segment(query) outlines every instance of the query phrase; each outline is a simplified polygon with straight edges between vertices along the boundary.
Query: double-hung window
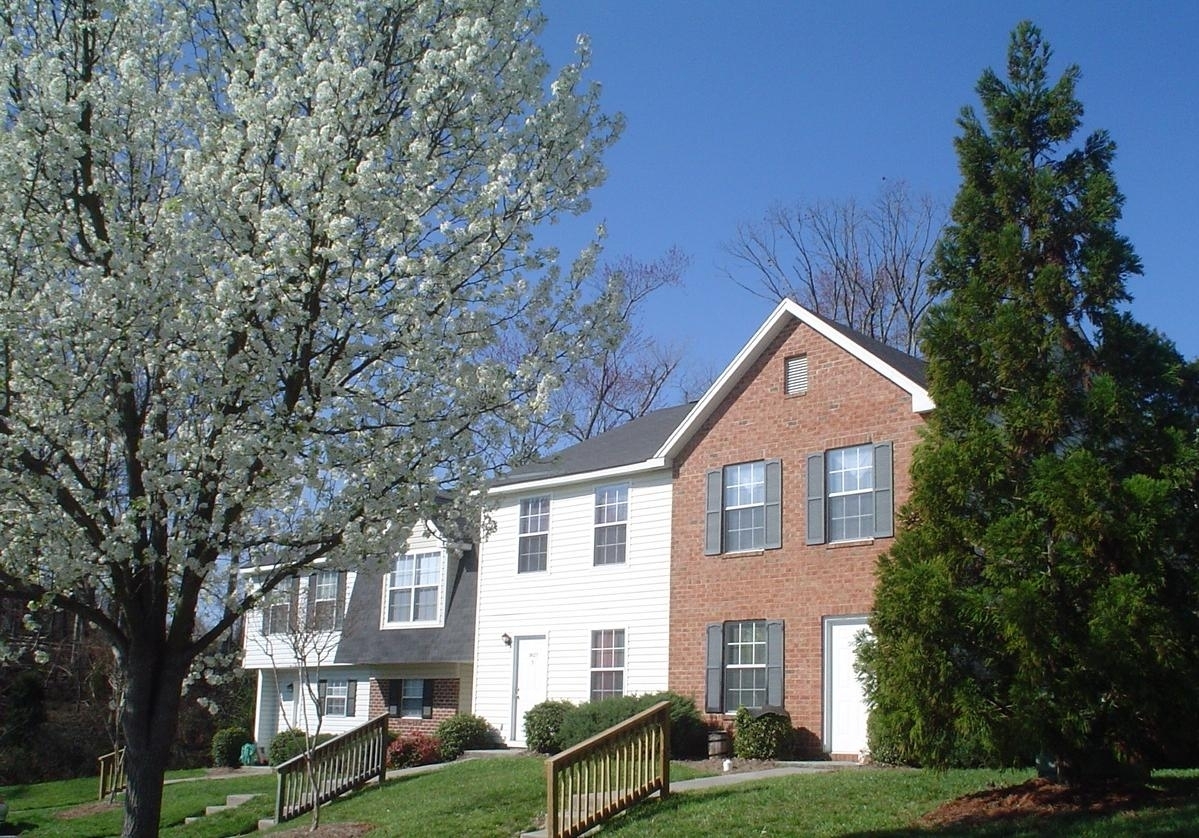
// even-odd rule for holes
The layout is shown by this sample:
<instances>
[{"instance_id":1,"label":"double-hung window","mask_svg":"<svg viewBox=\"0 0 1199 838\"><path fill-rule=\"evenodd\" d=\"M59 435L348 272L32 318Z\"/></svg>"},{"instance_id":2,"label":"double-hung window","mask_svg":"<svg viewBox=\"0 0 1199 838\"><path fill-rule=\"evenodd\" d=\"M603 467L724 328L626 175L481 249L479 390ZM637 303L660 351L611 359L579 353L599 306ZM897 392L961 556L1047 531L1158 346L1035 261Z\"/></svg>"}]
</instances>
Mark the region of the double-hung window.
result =
<instances>
[{"instance_id":1,"label":"double-hung window","mask_svg":"<svg viewBox=\"0 0 1199 838\"><path fill-rule=\"evenodd\" d=\"M295 606L296 586L296 578L288 578L279 583L266 598L263 614L262 632L267 635L276 634L285 634L295 628L293 624L293 610Z\"/></svg>"},{"instance_id":2,"label":"double-hung window","mask_svg":"<svg viewBox=\"0 0 1199 838\"><path fill-rule=\"evenodd\" d=\"M343 618L346 576L344 572L333 570L321 570L309 576L307 601L308 623L309 627L315 630L333 630L341 627Z\"/></svg>"},{"instance_id":3,"label":"double-hung window","mask_svg":"<svg viewBox=\"0 0 1199 838\"><path fill-rule=\"evenodd\" d=\"M594 533L594 565L624 564L626 559L628 500L628 485L614 485L597 488L595 492Z\"/></svg>"},{"instance_id":4,"label":"double-hung window","mask_svg":"<svg viewBox=\"0 0 1199 838\"><path fill-rule=\"evenodd\" d=\"M518 560L518 573L543 571L547 569L550 504L549 495L521 499L519 515Z\"/></svg>"},{"instance_id":5,"label":"double-hung window","mask_svg":"<svg viewBox=\"0 0 1199 838\"><path fill-rule=\"evenodd\" d=\"M432 679L412 678L390 680L388 684L388 710L391 715L406 718L427 719L432 718L432 706L433 700L432 691L433 683Z\"/></svg>"},{"instance_id":6,"label":"double-hung window","mask_svg":"<svg viewBox=\"0 0 1199 838\"><path fill-rule=\"evenodd\" d=\"M776 459L740 463L709 471L707 475L706 498L705 555L725 553L781 548L781 461Z\"/></svg>"},{"instance_id":7,"label":"double-hung window","mask_svg":"<svg viewBox=\"0 0 1199 838\"><path fill-rule=\"evenodd\" d=\"M893 532L892 450L891 443L857 445L809 455L807 459L807 544L840 542L891 536Z\"/></svg>"},{"instance_id":8,"label":"double-hung window","mask_svg":"<svg viewBox=\"0 0 1199 838\"><path fill-rule=\"evenodd\" d=\"M705 708L710 713L732 713L742 706L753 709L783 705L783 625L782 621L742 620L707 626Z\"/></svg>"},{"instance_id":9,"label":"double-hung window","mask_svg":"<svg viewBox=\"0 0 1199 838\"><path fill-rule=\"evenodd\" d=\"M624 695L625 637L625 629L592 630L591 637L591 673L590 700L595 701Z\"/></svg>"},{"instance_id":10,"label":"double-hung window","mask_svg":"<svg viewBox=\"0 0 1199 838\"><path fill-rule=\"evenodd\" d=\"M318 681L318 710L324 716L354 716L356 711L357 680L324 680Z\"/></svg>"},{"instance_id":11,"label":"double-hung window","mask_svg":"<svg viewBox=\"0 0 1199 838\"><path fill-rule=\"evenodd\" d=\"M440 601L442 585L444 554L439 550L404 554L393 559L391 571L386 578L386 623L396 625L435 624L440 621Z\"/></svg>"}]
</instances>

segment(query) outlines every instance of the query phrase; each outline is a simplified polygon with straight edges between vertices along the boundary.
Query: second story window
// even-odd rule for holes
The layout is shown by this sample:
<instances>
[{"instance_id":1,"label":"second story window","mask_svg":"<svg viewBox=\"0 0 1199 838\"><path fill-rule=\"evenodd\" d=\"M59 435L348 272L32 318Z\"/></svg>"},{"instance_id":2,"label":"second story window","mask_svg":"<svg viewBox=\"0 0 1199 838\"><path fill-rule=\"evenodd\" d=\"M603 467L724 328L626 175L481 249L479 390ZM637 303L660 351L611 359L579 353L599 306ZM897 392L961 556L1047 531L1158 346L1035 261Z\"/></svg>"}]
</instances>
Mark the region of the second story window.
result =
<instances>
[{"instance_id":1,"label":"second story window","mask_svg":"<svg viewBox=\"0 0 1199 838\"><path fill-rule=\"evenodd\" d=\"M267 635L289 633L294 627L292 620L295 592L295 578L288 578L279 583L265 599L263 614L262 632Z\"/></svg>"},{"instance_id":2,"label":"second story window","mask_svg":"<svg viewBox=\"0 0 1199 838\"><path fill-rule=\"evenodd\" d=\"M387 623L402 624L438 622L440 615L439 603L441 590L443 555L439 550L399 555L392 561L392 569L386 580Z\"/></svg>"},{"instance_id":3,"label":"second story window","mask_svg":"<svg viewBox=\"0 0 1199 838\"><path fill-rule=\"evenodd\" d=\"M321 570L309 578L309 620L312 628L318 630L332 630L340 626L340 609L342 575L336 570Z\"/></svg>"},{"instance_id":4,"label":"second story window","mask_svg":"<svg viewBox=\"0 0 1199 838\"><path fill-rule=\"evenodd\" d=\"M594 565L625 564L626 554L628 504L628 485L617 485L597 488L595 492L594 535Z\"/></svg>"},{"instance_id":5,"label":"second story window","mask_svg":"<svg viewBox=\"0 0 1199 838\"><path fill-rule=\"evenodd\" d=\"M550 505L550 496L540 496L520 500L518 551L518 573L543 571L547 570Z\"/></svg>"},{"instance_id":6,"label":"second story window","mask_svg":"<svg viewBox=\"0 0 1199 838\"><path fill-rule=\"evenodd\" d=\"M778 548L781 544L781 462L777 460L760 460L725 466L707 473L706 498L705 554L710 555Z\"/></svg>"}]
</instances>

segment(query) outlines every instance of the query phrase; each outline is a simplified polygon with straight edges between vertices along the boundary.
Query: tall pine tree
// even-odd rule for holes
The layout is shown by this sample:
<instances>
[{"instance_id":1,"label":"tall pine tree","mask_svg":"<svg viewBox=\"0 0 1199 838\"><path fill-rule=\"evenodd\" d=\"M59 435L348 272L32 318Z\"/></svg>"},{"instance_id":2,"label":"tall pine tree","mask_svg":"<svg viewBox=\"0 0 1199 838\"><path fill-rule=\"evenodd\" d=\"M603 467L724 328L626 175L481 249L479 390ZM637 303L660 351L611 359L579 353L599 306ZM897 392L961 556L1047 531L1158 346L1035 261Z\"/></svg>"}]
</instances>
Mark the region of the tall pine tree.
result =
<instances>
[{"instance_id":1,"label":"tall pine tree","mask_svg":"<svg viewBox=\"0 0 1199 838\"><path fill-rule=\"evenodd\" d=\"M1046 76L1051 52L1035 25L1025 22L1011 36L1006 80L987 70L977 85L984 119L964 108L956 145L963 181L935 259L934 280L945 301L930 314L923 336L935 409L914 459L912 496L903 513L905 527L880 565L873 642L866 650L874 747L897 759L934 765L1021 761L1044 752L1066 780L1159 763L1195 745L1192 712L1199 694L1199 576L1194 565L1196 489L1196 378L1171 343L1122 312L1128 277L1141 271L1132 247L1115 229L1123 202L1112 173L1114 142L1101 130L1070 148L1084 111L1074 92L1080 71L1073 65L1052 85Z\"/></svg>"}]
</instances>

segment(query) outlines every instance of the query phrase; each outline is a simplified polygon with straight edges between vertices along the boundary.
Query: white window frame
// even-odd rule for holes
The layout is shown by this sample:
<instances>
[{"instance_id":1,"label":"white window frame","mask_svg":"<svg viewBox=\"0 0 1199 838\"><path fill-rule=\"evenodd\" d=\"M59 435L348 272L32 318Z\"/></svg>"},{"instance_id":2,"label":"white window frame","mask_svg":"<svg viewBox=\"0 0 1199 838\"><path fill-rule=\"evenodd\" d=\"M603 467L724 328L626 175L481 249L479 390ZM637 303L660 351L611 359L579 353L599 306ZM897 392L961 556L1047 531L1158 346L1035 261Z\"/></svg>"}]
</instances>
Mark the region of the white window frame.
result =
<instances>
[{"instance_id":1,"label":"white window frame","mask_svg":"<svg viewBox=\"0 0 1199 838\"><path fill-rule=\"evenodd\" d=\"M338 606L339 570L317 570L308 583L313 586L311 613L309 617L311 626L318 631L332 631L338 626L337 611ZM327 621L322 613L322 607L327 608Z\"/></svg>"},{"instance_id":2,"label":"white window frame","mask_svg":"<svg viewBox=\"0 0 1199 838\"><path fill-rule=\"evenodd\" d=\"M874 482L874 445L869 443L829 450L826 455L826 494L828 505L828 542L833 543L869 539L874 537L874 511L873 506ZM846 511L851 505L856 509L853 513Z\"/></svg>"},{"instance_id":3,"label":"white window frame","mask_svg":"<svg viewBox=\"0 0 1199 838\"><path fill-rule=\"evenodd\" d=\"M627 650L627 634L625 628L592 630L591 635L590 664L590 701L594 701L624 695L626 658Z\"/></svg>"},{"instance_id":4,"label":"white window frame","mask_svg":"<svg viewBox=\"0 0 1199 838\"><path fill-rule=\"evenodd\" d=\"M724 552L740 552L764 550L766 535L766 476L765 461L759 460L725 466L723 470L722 521ZM742 526L741 522L747 512L750 519L750 527ZM735 519L737 528L732 527Z\"/></svg>"},{"instance_id":5,"label":"white window frame","mask_svg":"<svg viewBox=\"0 0 1199 838\"><path fill-rule=\"evenodd\" d=\"M596 487L594 498L593 566L624 565L627 561L629 484L622 483Z\"/></svg>"},{"instance_id":6,"label":"white window frame","mask_svg":"<svg viewBox=\"0 0 1199 838\"><path fill-rule=\"evenodd\" d=\"M390 570L384 575L382 596L381 625L387 629L400 629L442 627L444 623L444 606L446 578L448 571L447 551L432 549L408 551L393 558ZM435 614L432 619L415 620L416 596L418 591L426 591L436 588ZM394 619L392 611L392 594L406 589L411 592L408 604L408 618ZM418 572L421 558L432 558L436 563L437 584L419 584ZM396 585L396 564L407 559L413 559L412 585Z\"/></svg>"},{"instance_id":7,"label":"white window frame","mask_svg":"<svg viewBox=\"0 0 1199 838\"><path fill-rule=\"evenodd\" d=\"M425 679L419 678L404 678L401 682L400 698L398 710L401 718L410 719L424 719L423 708L424 710ZM414 700L415 702L415 713L405 711L405 707ZM416 693L415 698L409 694L412 687L416 687Z\"/></svg>"},{"instance_id":8,"label":"white window frame","mask_svg":"<svg viewBox=\"0 0 1199 838\"><path fill-rule=\"evenodd\" d=\"M767 691L767 633L765 620L729 621L725 626L723 661L724 670L722 704L726 713L731 713L744 706L753 710L765 706ZM753 679L753 683L748 689L743 685L742 678L747 675ZM755 703L746 702L740 699L747 693ZM751 659L745 662L746 651ZM749 630L749 637L744 633ZM757 701L759 692L761 700Z\"/></svg>"},{"instance_id":9,"label":"white window frame","mask_svg":"<svg viewBox=\"0 0 1199 838\"><path fill-rule=\"evenodd\" d=\"M522 498L519 503L518 512L518 527L517 572L521 574L548 571L550 513L551 499L549 494ZM540 557L537 566L530 566L532 557ZM540 544L540 549L535 548Z\"/></svg>"},{"instance_id":10,"label":"white window frame","mask_svg":"<svg viewBox=\"0 0 1199 838\"><path fill-rule=\"evenodd\" d=\"M268 594L264 603L262 616L263 624L262 633L269 636L290 633L293 628L293 619L292 610L294 606L293 597L297 580L293 576L283 580ZM276 617L277 612L280 616Z\"/></svg>"},{"instance_id":11,"label":"white window frame","mask_svg":"<svg viewBox=\"0 0 1199 838\"><path fill-rule=\"evenodd\" d=\"M326 717L333 716L345 717L348 706L348 679L328 679L325 686L324 705L322 709L322 715Z\"/></svg>"}]
</instances>

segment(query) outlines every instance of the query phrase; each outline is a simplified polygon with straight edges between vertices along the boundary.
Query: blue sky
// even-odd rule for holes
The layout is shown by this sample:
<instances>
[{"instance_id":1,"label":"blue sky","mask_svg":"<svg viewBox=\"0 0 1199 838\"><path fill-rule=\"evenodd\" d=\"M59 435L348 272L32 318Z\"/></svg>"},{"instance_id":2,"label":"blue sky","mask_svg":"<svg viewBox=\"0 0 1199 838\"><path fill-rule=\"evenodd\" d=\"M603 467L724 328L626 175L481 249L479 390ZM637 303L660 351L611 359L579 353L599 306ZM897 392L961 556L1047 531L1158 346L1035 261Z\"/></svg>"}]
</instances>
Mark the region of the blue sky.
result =
<instances>
[{"instance_id":1,"label":"blue sky","mask_svg":"<svg viewBox=\"0 0 1199 838\"><path fill-rule=\"evenodd\" d=\"M608 226L605 256L653 259L676 245L692 259L683 288L663 291L647 313L649 331L684 348L694 372L718 372L753 333L772 306L728 280L724 269L736 267L725 251L740 223L757 221L772 204L847 199L872 200L884 179L901 179L948 206L960 182L952 144L961 107L978 105L973 86L986 66L1003 75L1009 33L1020 19L1032 19L1054 49L1054 77L1070 62L1082 67L1079 97L1086 108L1084 131L1106 128L1117 142L1116 177L1126 199L1121 231L1131 239L1144 265L1144 276L1130 279L1133 314L1172 338L1187 358L1199 356L1195 255L1199 209L1199 4L1191 2L815 2L680 0L543 0L549 21L541 41L555 68L570 59L577 33L590 34L594 58L590 77L602 83L605 107L626 114L627 132L606 158L610 174L583 223L569 222L552 233L566 245L600 220Z\"/></svg>"}]
</instances>

